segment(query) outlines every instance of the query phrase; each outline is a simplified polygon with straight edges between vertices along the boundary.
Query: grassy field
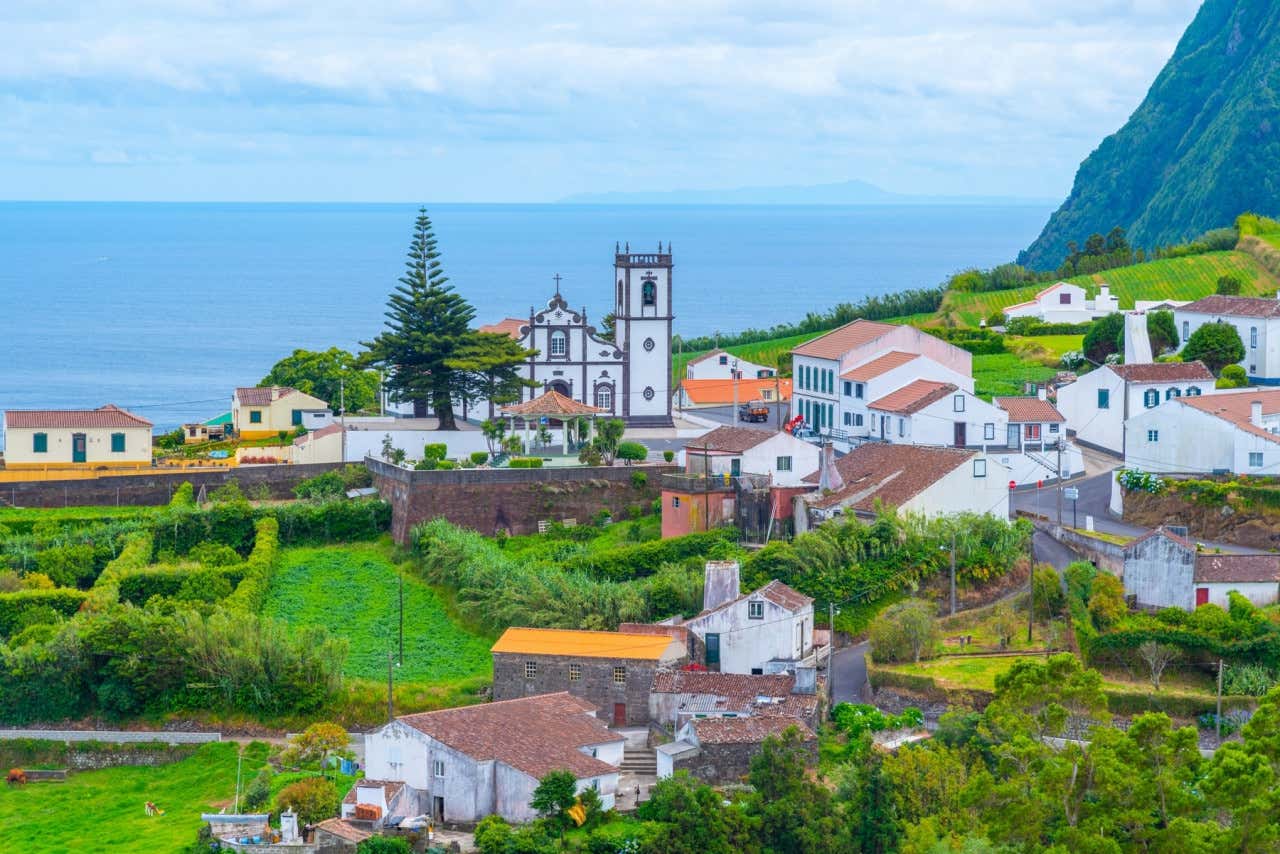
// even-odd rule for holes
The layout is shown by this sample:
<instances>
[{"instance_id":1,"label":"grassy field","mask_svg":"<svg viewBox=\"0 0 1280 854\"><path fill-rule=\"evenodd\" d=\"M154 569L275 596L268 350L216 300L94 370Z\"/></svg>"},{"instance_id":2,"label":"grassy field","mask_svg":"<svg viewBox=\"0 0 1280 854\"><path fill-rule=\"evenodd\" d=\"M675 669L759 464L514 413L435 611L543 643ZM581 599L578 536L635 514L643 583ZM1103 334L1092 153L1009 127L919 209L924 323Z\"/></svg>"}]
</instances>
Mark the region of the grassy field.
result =
<instances>
[{"instance_id":1,"label":"grassy field","mask_svg":"<svg viewBox=\"0 0 1280 854\"><path fill-rule=\"evenodd\" d=\"M1092 297L1100 283L1108 283L1124 308L1132 307L1135 299L1166 299L1189 300L1212 294L1219 277L1227 273L1239 274L1246 283L1242 295L1257 295L1274 291L1280 283L1249 254L1237 250L1155 261L1129 267L1109 270L1094 275L1073 277L1068 281L1085 286ZM942 313L952 312L960 323L975 326L996 311L1030 299L1047 285L1037 285L1012 290L978 293L951 292L944 299Z\"/></svg>"},{"instance_id":2,"label":"grassy field","mask_svg":"<svg viewBox=\"0 0 1280 854\"><path fill-rule=\"evenodd\" d=\"M135 851L168 852L178 850L194 841L201 822L199 813L231 809L236 786L237 744L230 741L206 745L190 758L171 765L156 767L124 767L75 773L63 784L34 784L0 791L0 824L4 829L4 851L43 851L110 852ZM247 783L265 763L268 747L257 742L246 749L241 779ZM145 816L145 802L153 802L165 812L164 816Z\"/></svg>"},{"instance_id":3,"label":"grassy field","mask_svg":"<svg viewBox=\"0 0 1280 854\"><path fill-rule=\"evenodd\" d=\"M385 685L388 652L398 652L400 569L393 562L388 544L364 544L285 550L264 606L264 613L294 625L323 625L331 632L350 641L345 674L358 680L376 680ZM411 684L430 695L427 685L477 677L488 678L491 672L490 640L468 632L451 619L439 594L416 578L404 576L404 663L396 671L396 681Z\"/></svg>"},{"instance_id":4,"label":"grassy field","mask_svg":"<svg viewBox=\"0 0 1280 854\"><path fill-rule=\"evenodd\" d=\"M997 396L1014 396L1024 394L1024 383L1029 381L1042 382L1052 378L1059 369L1028 361L1012 353L978 355L973 357L973 375L975 383L975 394L985 399Z\"/></svg>"}]
</instances>

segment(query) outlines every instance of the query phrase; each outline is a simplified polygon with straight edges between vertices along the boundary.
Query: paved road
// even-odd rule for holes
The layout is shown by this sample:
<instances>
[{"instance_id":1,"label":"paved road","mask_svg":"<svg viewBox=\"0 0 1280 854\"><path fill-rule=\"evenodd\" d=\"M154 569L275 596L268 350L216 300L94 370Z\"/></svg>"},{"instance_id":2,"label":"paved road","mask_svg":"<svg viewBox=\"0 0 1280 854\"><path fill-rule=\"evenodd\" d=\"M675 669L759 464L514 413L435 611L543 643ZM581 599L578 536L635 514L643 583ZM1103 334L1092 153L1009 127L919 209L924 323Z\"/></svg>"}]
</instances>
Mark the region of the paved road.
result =
<instances>
[{"instance_id":1,"label":"paved road","mask_svg":"<svg viewBox=\"0 0 1280 854\"><path fill-rule=\"evenodd\" d=\"M833 670L834 691L832 693L833 703L845 702L856 703L864 702L864 688L867 682L867 677L865 656L869 648L869 643L865 641L856 645L839 650L835 654L832 666Z\"/></svg>"},{"instance_id":2,"label":"paved road","mask_svg":"<svg viewBox=\"0 0 1280 854\"><path fill-rule=\"evenodd\" d=\"M768 422L749 422L737 420L733 406L725 406L693 409L687 410L692 414L724 424L743 427L774 431L778 430L787 417L788 411L788 404L782 403L767 404L771 413Z\"/></svg>"},{"instance_id":3,"label":"paved road","mask_svg":"<svg viewBox=\"0 0 1280 854\"><path fill-rule=\"evenodd\" d=\"M1069 564L1082 558L1044 532L1037 531L1033 536L1032 547L1034 560L1037 564L1046 563L1061 571Z\"/></svg>"}]
</instances>

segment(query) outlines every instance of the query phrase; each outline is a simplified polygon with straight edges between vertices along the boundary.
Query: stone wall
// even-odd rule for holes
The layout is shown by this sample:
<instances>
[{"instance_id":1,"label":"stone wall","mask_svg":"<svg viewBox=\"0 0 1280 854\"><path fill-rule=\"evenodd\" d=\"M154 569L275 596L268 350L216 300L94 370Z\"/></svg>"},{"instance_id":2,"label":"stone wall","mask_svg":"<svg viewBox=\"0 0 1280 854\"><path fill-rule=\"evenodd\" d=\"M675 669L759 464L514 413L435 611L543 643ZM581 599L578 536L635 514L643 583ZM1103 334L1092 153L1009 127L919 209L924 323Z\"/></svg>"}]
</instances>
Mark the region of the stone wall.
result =
<instances>
[{"instance_id":1,"label":"stone wall","mask_svg":"<svg viewBox=\"0 0 1280 854\"><path fill-rule=\"evenodd\" d=\"M702 744L697 754L677 759L673 762L673 770L687 770L693 777L712 785L742 783L749 773L751 760L760 751L761 743L733 743L729 744ZM810 755L808 762L811 766L816 765L818 757L817 740L813 739L804 744L804 748Z\"/></svg>"},{"instance_id":2,"label":"stone wall","mask_svg":"<svg viewBox=\"0 0 1280 854\"><path fill-rule=\"evenodd\" d=\"M508 653L494 653L493 700L506 700L547 693L566 691L595 705L600 719L613 725L615 703L625 703L626 726L643 726L649 722L649 701L655 667L653 662L636 660ZM617 666L626 666L626 685L616 685L613 681L613 668ZM533 679L525 679L525 662L535 662L537 669ZM571 681L569 674L571 663L580 667L580 678Z\"/></svg>"},{"instance_id":3,"label":"stone wall","mask_svg":"<svg viewBox=\"0 0 1280 854\"><path fill-rule=\"evenodd\" d=\"M329 470L343 467L341 463L320 463L301 465L259 465L222 469L157 470L138 474L105 476L92 479L29 481L0 483L0 501L19 507L105 506L116 505L166 505L174 492L185 481L190 481L198 494L201 485L211 491L231 481L236 481L247 494L254 494L265 484L272 498L281 499L293 498L293 487L303 480Z\"/></svg>"},{"instance_id":4,"label":"stone wall","mask_svg":"<svg viewBox=\"0 0 1280 854\"><path fill-rule=\"evenodd\" d=\"M515 535L535 533L539 521L577 520L580 524L588 523L599 510L606 509L617 519L627 518L633 506L646 510L659 495L659 474L675 470L675 466L585 467L530 469L468 469L433 471L410 471L369 457L364 462L372 473L377 490L393 507L392 534L397 543L406 543L414 525L439 517L490 537L500 530ZM645 483L637 487L633 476L642 472Z\"/></svg>"},{"instance_id":5,"label":"stone wall","mask_svg":"<svg viewBox=\"0 0 1280 854\"><path fill-rule=\"evenodd\" d=\"M34 740L0 742L0 767L23 767L31 765L57 765L69 770L80 771L127 766L155 767L181 761L190 757L198 748L196 744L173 745L158 743L110 745L79 742L70 744L54 741Z\"/></svg>"}]
</instances>

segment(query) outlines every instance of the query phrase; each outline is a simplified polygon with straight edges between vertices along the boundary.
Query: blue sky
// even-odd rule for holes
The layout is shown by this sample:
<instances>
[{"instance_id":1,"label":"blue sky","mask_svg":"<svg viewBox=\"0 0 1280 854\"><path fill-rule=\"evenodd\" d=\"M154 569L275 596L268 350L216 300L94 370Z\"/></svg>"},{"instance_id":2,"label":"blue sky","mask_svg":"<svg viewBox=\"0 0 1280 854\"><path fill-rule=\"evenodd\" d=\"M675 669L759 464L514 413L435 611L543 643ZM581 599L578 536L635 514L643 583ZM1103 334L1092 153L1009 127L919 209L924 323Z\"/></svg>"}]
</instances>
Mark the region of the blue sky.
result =
<instances>
[{"instance_id":1,"label":"blue sky","mask_svg":"<svg viewBox=\"0 0 1280 854\"><path fill-rule=\"evenodd\" d=\"M1134 110L1198 7L1196 0L1034 0L779 2L435 2L428 0L4 0L0 12L0 195L8 199L440 201L550 201L572 193L828 183L857 178L908 193L1063 197L1080 160Z\"/></svg>"}]
</instances>

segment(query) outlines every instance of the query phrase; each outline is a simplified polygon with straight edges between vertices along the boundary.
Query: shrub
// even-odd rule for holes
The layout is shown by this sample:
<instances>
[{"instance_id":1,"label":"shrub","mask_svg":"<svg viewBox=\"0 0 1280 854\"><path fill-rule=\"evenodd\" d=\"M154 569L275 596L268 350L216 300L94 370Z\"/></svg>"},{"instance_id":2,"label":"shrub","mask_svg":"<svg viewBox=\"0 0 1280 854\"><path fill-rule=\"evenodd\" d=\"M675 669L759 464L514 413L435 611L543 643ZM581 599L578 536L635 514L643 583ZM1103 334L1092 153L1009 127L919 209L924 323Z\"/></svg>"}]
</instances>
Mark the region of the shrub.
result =
<instances>
[{"instance_id":1,"label":"shrub","mask_svg":"<svg viewBox=\"0 0 1280 854\"><path fill-rule=\"evenodd\" d=\"M272 774L269 770L263 769L254 778L245 789L244 797L245 805L248 810L259 810L266 806L270 798L270 783Z\"/></svg>"},{"instance_id":2,"label":"shrub","mask_svg":"<svg viewBox=\"0 0 1280 854\"><path fill-rule=\"evenodd\" d=\"M1249 384L1247 374L1244 368L1237 364L1224 366L1218 379L1215 383L1215 387L1221 389L1246 388Z\"/></svg>"},{"instance_id":3,"label":"shrub","mask_svg":"<svg viewBox=\"0 0 1280 854\"><path fill-rule=\"evenodd\" d=\"M543 459L536 457L512 457L509 462L509 468L541 468L543 464Z\"/></svg>"},{"instance_id":4,"label":"shrub","mask_svg":"<svg viewBox=\"0 0 1280 854\"><path fill-rule=\"evenodd\" d=\"M256 526L256 536L254 548L244 565L244 576L232 595L225 600L226 609L255 614L259 612L267 592L277 559L279 547L279 526L276 519L270 517L259 520Z\"/></svg>"},{"instance_id":5,"label":"shrub","mask_svg":"<svg viewBox=\"0 0 1280 854\"><path fill-rule=\"evenodd\" d=\"M647 474L644 472L639 471L631 473L631 486L638 489L643 488L647 485Z\"/></svg>"},{"instance_id":6,"label":"shrub","mask_svg":"<svg viewBox=\"0 0 1280 854\"><path fill-rule=\"evenodd\" d=\"M171 497L169 503L169 507L188 507L192 508L196 506L194 495L193 487L190 482L183 482L174 492Z\"/></svg>"},{"instance_id":7,"label":"shrub","mask_svg":"<svg viewBox=\"0 0 1280 854\"><path fill-rule=\"evenodd\" d=\"M1237 274L1227 273L1218 278L1215 289L1215 293L1221 295L1240 295L1244 283L1241 277Z\"/></svg>"},{"instance_id":8,"label":"shrub","mask_svg":"<svg viewBox=\"0 0 1280 854\"><path fill-rule=\"evenodd\" d=\"M1033 583L1033 588L1036 618L1042 620L1047 620L1061 615L1065 609L1066 603L1066 598L1061 585L1061 579L1057 572L1052 566L1045 564L1036 568Z\"/></svg>"},{"instance_id":9,"label":"shrub","mask_svg":"<svg viewBox=\"0 0 1280 854\"><path fill-rule=\"evenodd\" d=\"M295 496L300 499L324 500L345 495L346 487L344 476L335 469L303 480L294 487L293 491Z\"/></svg>"},{"instance_id":10,"label":"shrub","mask_svg":"<svg viewBox=\"0 0 1280 854\"><path fill-rule=\"evenodd\" d=\"M428 443L424 445L422 458L425 460L432 460L439 461L443 460L447 457L448 451L447 444L443 443Z\"/></svg>"},{"instance_id":11,"label":"shrub","mask_svg":"<svg viewBox=\"0 0 1280 854\"><path fill-rule=\"evenodd\" d=\"M45 609L49 609L65 617L70 617L77 612L89 596L88 592L67 588L57 588L50 590L27 590L0 594L0 636L8 636L26 626L26 617L29 612L48 613Z\"/></svg>"},{"instance_id":12,"label":"shrub","mask_svg":"<svg viewBox=\"0 0 1280 854\"><path fill-rule=\"evenodd\" d=\"M617 458L621 459L629 463L639 461L643 461L647 459L648 453L647 447L640 443L636 442L621 442L618 446L616 454Z\"/></svg>"},{"instance_id":13,"label":"shrub","mask_svg":"<svg viewBox=\"0 0 1280 854\"><path fill-rule=\"evenodd\" d=\"M1116 474L1117 480L1126 490L1145 492L1153 495L1157 495L1164 491L1166 484L1164 480L1156 475L1136 469L1119 469Z\"/></svg>"},{"instance_id":14,"label":"shrub","mask_svg":"<svg viewBox=\"0 0 1280 854\"><path fill-rule=\"evenodd\" d=\"M470 459L472 463L478 466L484 464L489 459L489 453L486 451L475 451L470 454Z\"/></svg>"},{"instance_id":15,"label":"shrub","mask_svg":"<svg viewBox=\"0 0 1280 854\"><path fill-rule=\"evenodd\" d=\"M235 550L224 544L211 542L197 544L189 553L188 557L206 567L219 567L230 566L242 562L242 558Z\"/></svg>"},{"instance_id":16,"label":"shrub","mask_svg":"<svg viewBox=\"0 0 1280 854\"><path fill-rule=\"evenodd\" d=\"M919 600L908 600L890 606L873 621L869 629L870 639L878 661L915 661L932 656L939 637L939 631L933 607L926 602Z\"/></svg>"},{"instance_id":17,"label":"shrub","mask_svg":"<svg viewBox=\"0 0 1280 854\"><path fill-rule=\"evenodd\" d=\"M1217 375L1225 366L1241 361L1245 356L1245 348L1235 327L1229 323L1223 322L1205 323L1193 332L1181 352L1184 361L1200 360Z\"/></svg>"},{"instance_id":18,"label":"shrub","mask_svg":"<svg viewBox=\"0 0 1280 854\"><path fill-rule=\"evenodd\" d=\"M37 554L35 560L37 569L53 580L55 584L65 587L75 587L95 577L94 556L93 546L85 544L60 546L46 549Z\"/></svg>"},{"instance_id":19,"label":"shrub","mask_svg":"<svg viewBox=\"0 0 1280 854\"><path fill-rule=\"evenodd\" d=\"M1258 664L1228 665L1223 676L1223 689L1226 694L1262 697L1277 683L1276 674L1268 667Z\"/></svg>"},{"instance_id":20,"label":"shrub","mask_svg":"<svg viewBox=\"0 0 1280 854\"><path fill-rule=\"evenodd\" d=\"M435 470L438 466L438 460L424 458L415 462L412 469L419 471L428 471Z\"/></svg>"},{"instance_id":21,"label":"shrub","mask_svg":"<svg viewBox=\"0 0 1280 854\"><path fill-rule=\"evenodd\" d=\"M675 452L671 450L665 450L662 452L664 461L668 463L673 462L675 456Z\"/></svg>"},{"instance_id":22,"label":"shrub","mask_svg":"<svg viewBox=\"0 0 1280 854\"><path fill-rule=\"evenodd\" d=\"M440 460L436 462L435 466L437 470L455 470L458 466L454 461L448 460Z\"/></svg>"},{"instance_id":23,"label":"shrub","mask_svg":"<svg viewBox=\"0 0 1280 854\"><path fill-rule=\"evenodd\" d=\"M298 814L300 822L312 824L333 816L337 813L341 801L341 797L334 783L326 778L318 776L298 781L283 788L277 798L277 803L280 808L290 808Z\"/></svg>"},{"instance_id":24,"label":"shrub","mask_svg":"<svg viewBox=\"0 0 1280 854\"><path fill-rule=\"evenodd\" d=\"M374 836L359 843L356 849L357 854L410 854L413 850L407 838L402 837Z\"/></svg>"},{"instance_id":25,"label":"shrub","mask_svg":"<svg viewBox=\"0 0 1280 854\"><path fill-rule=\"evenodd\" d=\"M1102 571L1092 580L1091 591L1088 602L1088 610L1095 627L1104 631L1117 623L1128 611L1125 603L1123 585L1117 577Z\"/></svg>"}]
</instances>

